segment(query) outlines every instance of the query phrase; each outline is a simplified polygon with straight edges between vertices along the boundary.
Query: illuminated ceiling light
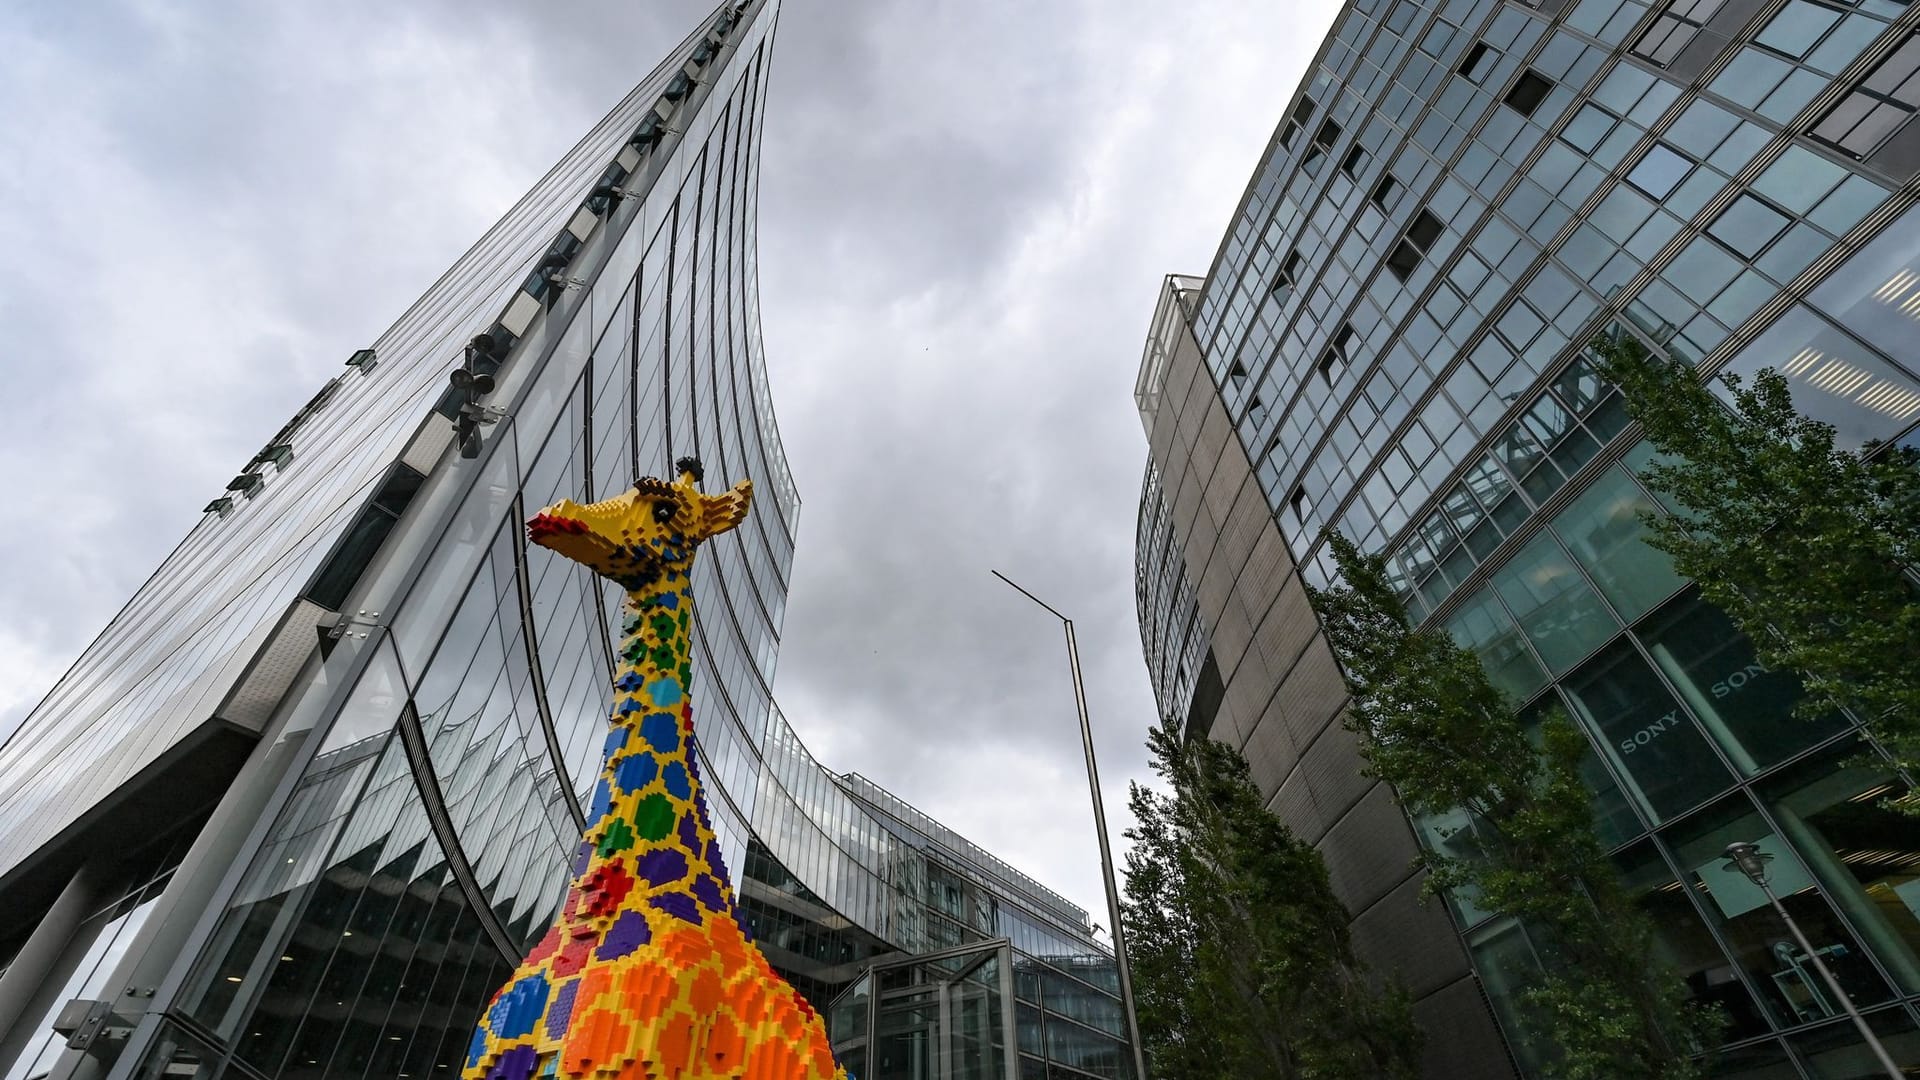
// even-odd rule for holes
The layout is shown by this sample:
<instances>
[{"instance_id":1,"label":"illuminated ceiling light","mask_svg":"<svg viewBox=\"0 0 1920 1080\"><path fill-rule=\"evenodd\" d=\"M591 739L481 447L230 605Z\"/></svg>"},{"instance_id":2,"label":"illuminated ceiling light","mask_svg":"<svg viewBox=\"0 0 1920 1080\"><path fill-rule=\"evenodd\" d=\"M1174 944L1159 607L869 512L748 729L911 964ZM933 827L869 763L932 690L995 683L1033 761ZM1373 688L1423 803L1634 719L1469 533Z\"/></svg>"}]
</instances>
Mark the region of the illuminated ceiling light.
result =
<instances>
[{"instance_id":1,"label":"illuminated ceiling light","mask_svg":"<svg viewBox=\"0 0 1920 1080\"><path fill-rule=\"evenodd\" d=\"M1841 395L1849 392L1871 376L1843 360L1832 358L1806 378L1809 384L1832 394Z\"/></svg>"},{"instance_id":2,"label":"illuminated ceiling light","mask_svg":"<svg viewBox=\"0 0 1920 1080\"><path fill-rule=\"evenodd\" d=\"M237 984L243 982L243 977L238 975L230 975L226 977L226 981Z\"/></svg>"},{"instance_id":3,"label":"illuminated ceiling light","mask_svg":"<svg viewBox=\"0 0 1920 1080\"><path fill-rule=\"evenodd\" d=\"M1906 291L1920 276L1912 270L1903 268L1897 272L1873 294L1874 298L1884 303L1892 303Z\"/></svg>"},{"instance_id":4,"label":"illuminated ceiling light","mask_svg":"<svg viewBox=\"0 0 1920 1080\"><path fill-rule=\"evenodd\" d=\"M1789 376L1798 376L1814 363L1823 357L1824 353L1819 349L1808 347L1801 350L1793 359L1783 366L1782 371Z\"/></svg>"},{"instance_id":5,"label":"illuminated ceiling light","mask_svg":"<svg viewBox=\"0 0 1920 1080\"><path fill-rule=\"evenodd\" d=\"M1904 303L1898 305L1901 313L1911 318L1920 312L1920 291L1916 291L1913 295L1909 296Z\"/></svg>"}]
</instances>

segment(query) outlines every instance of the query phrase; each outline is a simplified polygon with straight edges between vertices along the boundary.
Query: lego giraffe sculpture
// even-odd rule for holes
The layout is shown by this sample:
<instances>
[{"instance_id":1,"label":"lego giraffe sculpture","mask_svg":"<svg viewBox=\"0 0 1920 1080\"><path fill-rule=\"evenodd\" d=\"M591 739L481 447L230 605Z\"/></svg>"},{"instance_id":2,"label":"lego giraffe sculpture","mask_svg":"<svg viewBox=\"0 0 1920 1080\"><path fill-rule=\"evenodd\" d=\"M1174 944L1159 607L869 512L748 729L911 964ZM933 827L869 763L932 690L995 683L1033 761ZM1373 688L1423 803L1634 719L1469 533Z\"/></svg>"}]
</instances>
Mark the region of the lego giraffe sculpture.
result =
<instances>
[{"instance_id":1,"label":"lego giraffe sculpture","mask_svg":"<svg viewBox=\"0 0 1920 1080\"><path fill-rule=\"evenodd\" d=\"M462 1080L529 1080L534 1077L631 1080L845 1080L830 1053L824 1023L753 946L736 909L696 770L690 700L690 570L697 545L743 521L752 495L749 480L716 497L700 493L700 463L682 458L676 483L644 478L626 494L586 506L564 499L528 522L529 539L594 570L626 588L625 630L605 756L567 898L555 924L489 1004L471 1044Z\"/></svg>"}]
</instances>

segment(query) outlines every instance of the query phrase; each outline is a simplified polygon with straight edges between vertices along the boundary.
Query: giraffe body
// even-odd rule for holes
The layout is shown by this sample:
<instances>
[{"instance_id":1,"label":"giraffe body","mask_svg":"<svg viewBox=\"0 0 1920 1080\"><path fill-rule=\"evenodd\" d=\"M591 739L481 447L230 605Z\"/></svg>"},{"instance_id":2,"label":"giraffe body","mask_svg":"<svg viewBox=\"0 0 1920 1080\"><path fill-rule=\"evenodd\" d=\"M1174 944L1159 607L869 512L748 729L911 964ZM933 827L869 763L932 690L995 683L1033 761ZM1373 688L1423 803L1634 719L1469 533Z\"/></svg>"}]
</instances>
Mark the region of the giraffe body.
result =
<instances>
[{"instance_id":1,"label":"giraffe body","mask_svg":"<svg viewBox=\"0 0 1920 1080\"><path fill-rule=\"evenodd\" d=\"M690 697L691 564L699 542L736 526L747 513L752 487L746 480L718 497L698 491L699 463L683 458L678 482L643 479L629 493L591 505L561 501L529 521L529 539L590 567L627 588L623 641L605 755L565 903L553 926L487 1006L470 1047L462 1080L526 1080L546 1076L586 1080L846 1080L830 1053L824 1022L753 946L724 867L697 771Z\"/></svg>"}]
</instances>

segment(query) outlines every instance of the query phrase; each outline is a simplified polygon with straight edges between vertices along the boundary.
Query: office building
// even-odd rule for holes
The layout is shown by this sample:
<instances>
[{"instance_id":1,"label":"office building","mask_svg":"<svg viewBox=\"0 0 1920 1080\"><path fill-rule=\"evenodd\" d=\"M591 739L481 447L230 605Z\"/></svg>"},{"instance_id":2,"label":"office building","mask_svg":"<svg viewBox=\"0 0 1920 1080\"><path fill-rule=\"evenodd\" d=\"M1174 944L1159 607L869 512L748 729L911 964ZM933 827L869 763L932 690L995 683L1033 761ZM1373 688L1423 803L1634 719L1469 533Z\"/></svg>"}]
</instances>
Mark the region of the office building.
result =
<instances>
[{"instance_id":1,"label":"office building","mask_svg":"<svg viewBox=\"0 0 1920 1080\"><path fill-rule=\"evenodd\" d=\"M1080 967L1104 961L1085 913L912 814L871 784L834 776L811 761L770 697L799 503L776 428L760 338L755 242L760 143L777 0L721 5L379 338L360 349L209 501L203 518L0 750L0 1077L439 1077L459 1071L479 1009L555 915L600 764L620 614L618 588L525 541L523 521L557 498L607 497L691 454L716 478L756 482L750 518L705 549L695 571L694 692L708 803L741 899L772 960L822 1009L869 964L1005 939L1067 981L1025 994L1032 1007L977 1019L968 1037L997 1039L1003 1074L1118 1076L1125 1060L1116 1017L1084 1006L1112 994Z\"/></svg>"},{"instance_id":2,"label":"office building","mask_svg":"<svg viewBox=\"0 0 1920 1080\"><path fill-rule=\"evenodd\" d=\"M1900 1061L1920 1063L1920 828L1880 804L1906 787L1851 717L1793 718L1796 682L1758 664L1751 645L1644 541L1640 513L1666 511L1636 476L1649 454L1585 351L1597 331L1620 330L1705 372L1783 372L1802 411L1835 426L1841 446L1913 441L1920 412L1920 215L1912 211L1920 160L1920 41L1908 6L1883 0L1369 0L1347 4L1284 114L1204 279L1169 278L1150 330L1137 393L1152 448L1139 511L1138 589L1142 635L1163 715L1244 748L1274 812L1324 853L1363 957L1406 980L1429 1035L1428 1076L1537 1075L1552 1053L1523 1036L1514 998L1540 965L1525 929L1459 902L1422 904L1411 862L1419 843L1458 852L1473 843L1469 820L1410 820L1384 787L1364 778L1353 737L1339 722L1345 691L1302 588L1330 580L1326 528L1386 555L1411 617L1474 648L1526 717L1562 705L1592 740L1587 769L1605 842L1694 1000L1717 1005L1729 1020L1716 1077L1867 1076L1874 1066L1840 1008L1754 887L1720 867L1729 841L1759 841L1788 907Z\"/></svg>"}]
</instances>

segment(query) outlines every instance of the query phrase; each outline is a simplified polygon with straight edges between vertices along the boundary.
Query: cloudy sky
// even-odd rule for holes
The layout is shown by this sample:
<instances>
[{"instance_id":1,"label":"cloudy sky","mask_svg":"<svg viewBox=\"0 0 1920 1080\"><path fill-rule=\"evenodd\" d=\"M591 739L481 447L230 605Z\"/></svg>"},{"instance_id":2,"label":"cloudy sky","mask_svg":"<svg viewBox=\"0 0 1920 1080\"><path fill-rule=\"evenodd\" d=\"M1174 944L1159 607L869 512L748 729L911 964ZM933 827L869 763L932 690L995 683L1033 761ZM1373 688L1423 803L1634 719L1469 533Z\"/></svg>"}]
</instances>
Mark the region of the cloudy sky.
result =
<instances>
[{"instance_id":1,"label":"cloudy sky","mask_svg":"<svg viewBox=\"0 0 1920 1080\"><path fill-rule=\"evenodd\" d=\"M1160 278L1168 272L1204 273L1273 125L1339 6L1332 0L786 0L777 40L761 182L761 289L775 406L805 507L775 695L822 762L867 774L1105 918L1059 624L988 575L1000 568L1077 620L1113 829L1124 826L1126 782L1145 773L1142 733L1154 718L1132 601L1132 539L1145 444L1130 392ZM203 0L14 0L0 7L0 326L0 477L0 735L8 732L198 519L200 506L351 352L382 329L710 8L687 0L424 0L293 5Z\"/></svg>"}]
</instances>

